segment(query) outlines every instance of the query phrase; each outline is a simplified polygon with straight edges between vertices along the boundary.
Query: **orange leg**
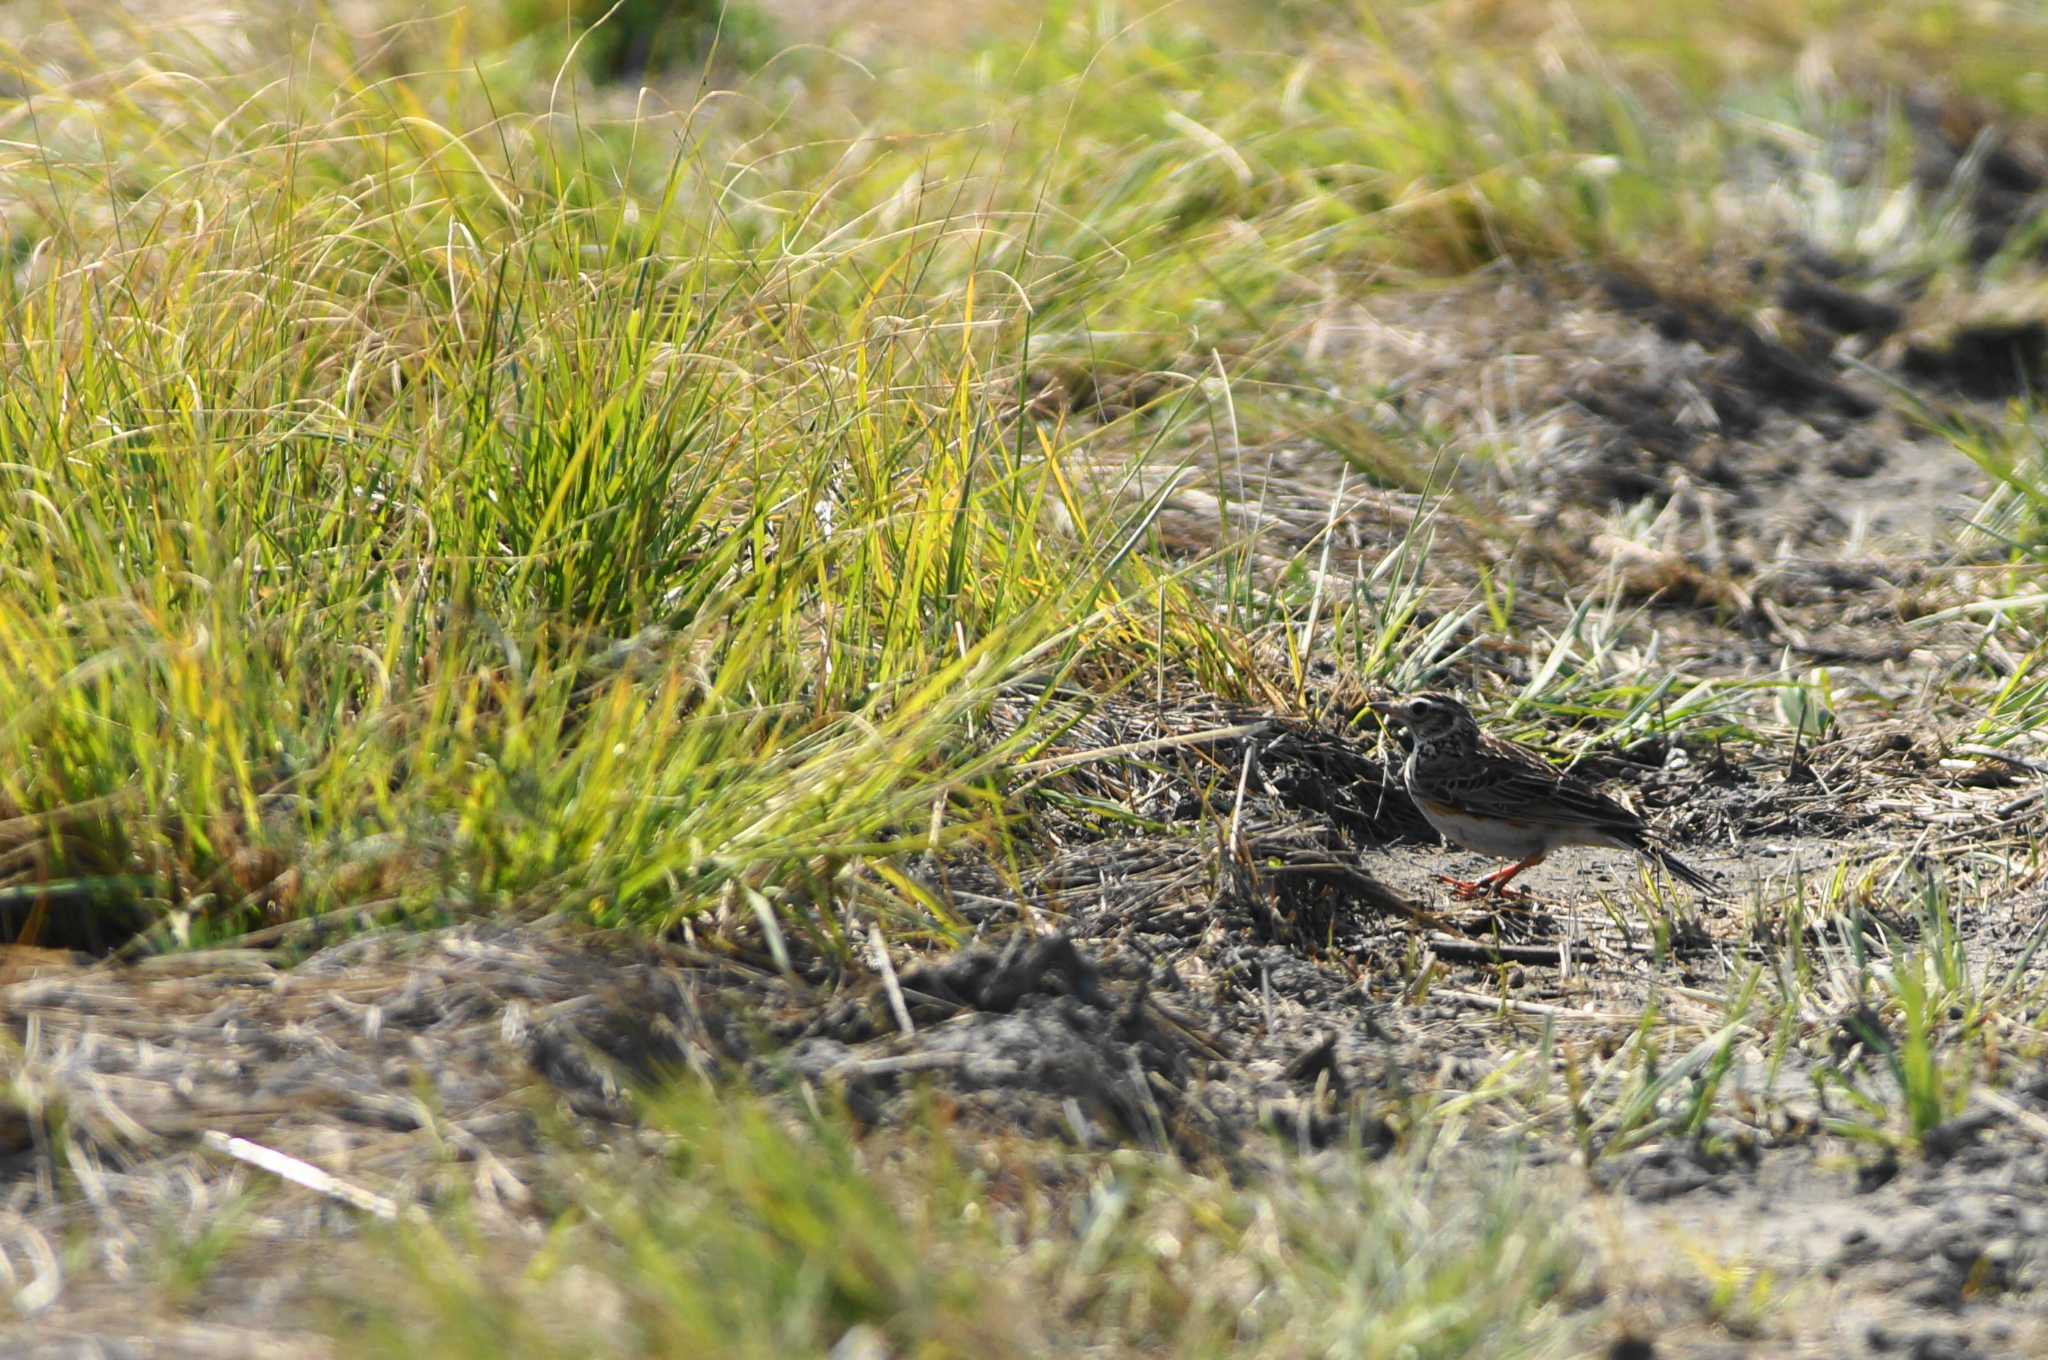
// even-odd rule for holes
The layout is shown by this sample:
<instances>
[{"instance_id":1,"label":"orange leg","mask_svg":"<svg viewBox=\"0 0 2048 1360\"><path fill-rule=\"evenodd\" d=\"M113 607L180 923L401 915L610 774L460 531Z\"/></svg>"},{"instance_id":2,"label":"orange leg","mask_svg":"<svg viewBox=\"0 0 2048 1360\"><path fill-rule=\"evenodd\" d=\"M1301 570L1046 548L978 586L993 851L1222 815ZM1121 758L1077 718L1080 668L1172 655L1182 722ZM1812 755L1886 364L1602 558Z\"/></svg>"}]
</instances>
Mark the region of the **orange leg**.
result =
<instances>
[{"instance_id":1,"label":"orange leg","mask_svg":"<svg viewBox=\"0 0 2048 1360\"><path fill-rule=\"evenodd\" d=\"M1546 857L1546 853L1540 853L1487 876L1474 883L1442 875L1437 876L1452 887L1456 896L1461 899L1469 899L1485 895L1496 895L1506 890L1508 883L1520 873L1538 864Z\"/></svg>"}]
</instances>

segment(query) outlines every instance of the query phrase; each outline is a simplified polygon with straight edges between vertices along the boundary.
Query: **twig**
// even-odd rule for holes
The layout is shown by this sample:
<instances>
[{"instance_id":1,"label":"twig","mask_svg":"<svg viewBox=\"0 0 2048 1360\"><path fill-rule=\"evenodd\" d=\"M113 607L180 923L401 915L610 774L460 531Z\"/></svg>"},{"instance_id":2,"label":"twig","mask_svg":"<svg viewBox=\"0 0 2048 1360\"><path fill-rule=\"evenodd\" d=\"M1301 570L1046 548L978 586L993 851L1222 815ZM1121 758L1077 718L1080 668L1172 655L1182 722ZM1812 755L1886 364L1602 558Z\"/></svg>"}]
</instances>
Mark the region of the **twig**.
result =
<instances>
[{"instance_id":1,"label":"twig","mask_svg":"<svg viewBox=\"0 0 2048 1360\"><path fill-rule=\"evenodd\" d=\"M1266 877L1307 876L1325 879L1348 890L1355 891L1377 910L1403 915L1409 919L1434 925L1442 920L1438 915L1413 904L1395 894L1393 890L1354 865L1336 860L1325 858L1288 860L1268 864L1263 871ZM1267 847L1255 840L1252 846L1253 854L1266 853Z\"/></svg>"},{"instance_id":2,"label":"twig","mask_svg":"<svg viewBox=\"0 0 2048 1360\"><path fill-rule=\"evenodd\" d=\"M897 975L890 960L879 924L871 926L870 945L893 1013L900 1031L907 1037L915 1035L915 1029Z\"/></svg>"},{"instance_id":3,"label":"twig","mask_svg":"<svg viewBox=\"0 0 2048 1360\"><path fill-rule=\"evenodd\" d=\"M1993 810L1993 818L2003 821L2012 819L2020 812L2043 799L2043 792L2037 789L1999 806Z\"/></svg>"},{"instance_id":4,"label":"twig","mask_svg":"<svg viewBox=\"0 0 2048 1360\"><path fill-rule=\"evenodd\" d=\"M309 1163L246 1139L231 1136L219 1130L207 1130L202 1137L206 1146L229 1157L252 1165L288 1181L386 1220L398 1217L398 1206L391 1200L344 1181Z\"/></svg>"},{"instance_id":5,"label":"twig","mask_svg":"<svg viewBox=\"0 0 2048 1360\"><path fill-rule=\"evenodd\" d=\"M1064 754L1027 762L1011 767L1012 774L1031 775L1053 772L1084 764L1188 746L1212 743L1256 734L1270 727L1269 719L1254 722Z\"/></svg>"},{"instance_id":6,"label":"twig","mask_svg":"<svg viewBox=\"0 0 2048 1360\"><path fill-rule=\"evenodd\" d=\"M1525 1014L1596 1023L1634 1025L1638 1017L1587 1011L1545 1003L1522 1001L1434 986L1427 995L1432 998L1439 997L1475 1008L1492 1010L1499 1009Z\"/></svg>"},{"instance_id":7,"label":"twig","mask_svg":"<svg viewBox=\"0 0 2048 1360\"><path fill-rule=\"evenodd\" d=\"M2038 775L2048 776L2048 764L1994 748L1971 744L1960 744L1954 748L1957 752L1991 760Z\"/></svg>"},{"instance_id":8,"label":"twig","mask_svg":"<svg viewBox=\"0 0 2048 1360\"><path fill-rule=\"evenodd\" d=\"M1242 861L1243 857L1243 845L1241 830L1244 796L1256 751L1255 745L1247 744L1233 801L1227 841L1229 851L1233 858Z\"/></svg>"},{"instance_id":9,"label":"twig","mask_svg":"<svg viewBox=\"0 0 2048 1360\"><path fill-rule=\"evenodd\" d=\"M1994 1088L1981 1087L1971 1093L1973 1099L2010 1118L2040 1143L2048 1143L2048 1119Z\"/></svg>"},{"instance_id":10,"label":"twig","mask_svg":"<svg viewBox=\"0 0 2048 1360\"><path fill-rule=\"evenodd\" d=\"M970 1061L971 1055L962 1051L941 1050L867 1059L847 1058L826 1069L831 1076L878 1076L909 1072L942 1070L963 1067ZM988 1064L992 1079L1021 1070L1017 1064L994 1058Z\"/></svg>"},{"instance_id":11,"label":"twig","mask_svg":"<svg viewBox=\"0 0 2048 1360\"><path fill-rule=\"evenodd\" d=\"M362 902L296 917L272 926L259 928L235 937L234 944L242 948L265 947L307 932L316 932L344 918L354 917L367 928L374 925L379 912L400 905L401 899L393 897ZM144 932L123 945L112 957L126 959L142 956L151 946L149 932Z\"/></svg>"},{"instance_id":12,"label":"twig","mask_svg":"<svg viewBox=\"0 0 2048 1360\"><path fill-rule=\"evenodd\" d=\"M1460 962L1513 962L1540 965L1560 965L1566 954L1584 962L1598 962L1601 956L1592 946L1581 941L1540 944L1507 944L1434 933L1428 939L1429 946L1441 957Z\"/></svg>"}]
</instances>

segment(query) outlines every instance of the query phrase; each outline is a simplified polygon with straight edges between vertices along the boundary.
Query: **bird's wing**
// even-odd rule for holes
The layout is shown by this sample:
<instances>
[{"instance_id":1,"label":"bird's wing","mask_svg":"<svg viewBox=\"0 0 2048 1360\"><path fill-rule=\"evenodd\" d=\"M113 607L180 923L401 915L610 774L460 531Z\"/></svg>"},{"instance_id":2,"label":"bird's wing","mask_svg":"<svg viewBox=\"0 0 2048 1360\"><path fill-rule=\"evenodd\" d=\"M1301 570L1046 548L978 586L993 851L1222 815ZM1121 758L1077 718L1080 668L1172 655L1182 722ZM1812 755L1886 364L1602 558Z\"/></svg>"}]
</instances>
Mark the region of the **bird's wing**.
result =
<instances>
[{"instance_id":1,"label":"bird's wing","mask_svg":"<svg viewBox=\"0 0 2048 1360\"><path fill-rule=\"evenodd\" d=\"M1534 757L1482 748L1467 769L1443 781L1446 800L1475 815L1548 820L1567 825L1599 828L1631 843L1642 835L1645 825L1636 813L1577 778L1552 769Z\"/></svg>"}]
</instances>

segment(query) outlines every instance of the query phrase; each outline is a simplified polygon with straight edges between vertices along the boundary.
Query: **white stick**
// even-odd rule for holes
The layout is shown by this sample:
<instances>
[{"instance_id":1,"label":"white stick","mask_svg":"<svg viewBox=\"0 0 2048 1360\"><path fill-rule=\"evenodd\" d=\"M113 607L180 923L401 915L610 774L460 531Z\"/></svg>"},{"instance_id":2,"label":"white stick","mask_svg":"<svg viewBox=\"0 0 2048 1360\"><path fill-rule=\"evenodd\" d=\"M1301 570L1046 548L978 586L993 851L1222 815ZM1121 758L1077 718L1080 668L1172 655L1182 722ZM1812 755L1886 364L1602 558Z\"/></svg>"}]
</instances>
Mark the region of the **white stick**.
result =
<instances>
[{"instance_id":1,"label":"white stick","mask_svg":"<svg viewBox=\"0 0 2048 1360\"><path fill-rule=\"evenodd\" d=\"M883 981L889 1003L898 1026L904 1036L914 1036L915 1030L896 973L891 962L879 924L871 925L870 942L872 954Z\"/></svg>"},{"instance_id":2,"label":"white stick","mask_svg":"<svg viewBox=\"0 0 2048 1360\"><path fill-rule=\"evenodd\" d=\"M1019 775L1032 775L1064 769L1093 762L1146 754L1188 746L1221 741L1262 732L1272 726L1269 720L1253 722L1049 757L1012 766L1009 772Z\"/></svg>"},{"instance_id":3,"label":"white stick","mask_svg":"<svg viewBox=\"0 0 2048 1360\"><path fill-rule=\"evenodd\" d=\"M396 1219L399 1210L393 1201L362 1188L348 1183L311 1164L268 1147L215 1130L207 1130L202 1137L205 1145L234 1159L248 1163L283 1179L386 1220Z\"/></svg>"}]
</instances>

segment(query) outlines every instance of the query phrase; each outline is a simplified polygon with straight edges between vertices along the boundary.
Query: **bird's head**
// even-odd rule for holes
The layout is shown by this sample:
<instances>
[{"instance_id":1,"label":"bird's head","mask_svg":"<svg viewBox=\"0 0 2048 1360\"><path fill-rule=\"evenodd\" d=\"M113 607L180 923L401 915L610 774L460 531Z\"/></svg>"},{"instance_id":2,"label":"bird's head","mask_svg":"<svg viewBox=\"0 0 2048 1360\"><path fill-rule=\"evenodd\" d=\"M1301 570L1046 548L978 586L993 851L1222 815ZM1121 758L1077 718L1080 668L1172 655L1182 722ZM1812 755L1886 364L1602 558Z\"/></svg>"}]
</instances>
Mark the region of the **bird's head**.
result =
<instances>
[{"instance_id":1,"label":"bird's head","mask_svg":"<svg viewBox=\"0 0 2048 1360\"><path fill-rule=\"evenodd\" d=\"M1446 693L1423 693L1405 699L1379 701L1368 706L1388 723L1405 728L1417 747L1477 743L1479 733L1477 722L1463 703Z\"/></svg>"}]
</instances>

